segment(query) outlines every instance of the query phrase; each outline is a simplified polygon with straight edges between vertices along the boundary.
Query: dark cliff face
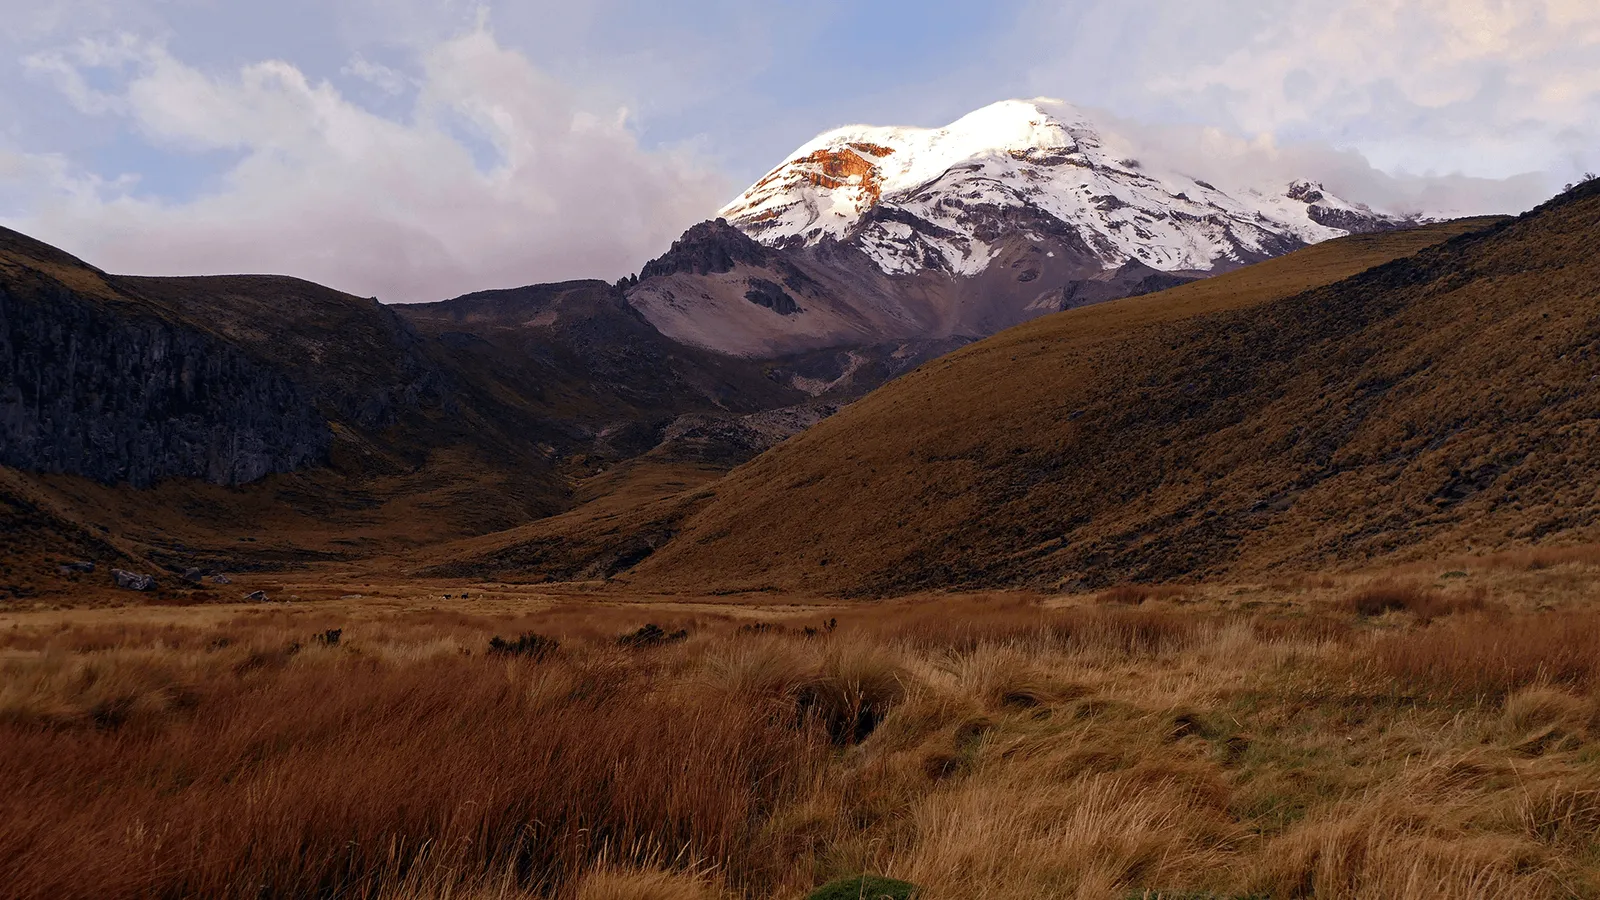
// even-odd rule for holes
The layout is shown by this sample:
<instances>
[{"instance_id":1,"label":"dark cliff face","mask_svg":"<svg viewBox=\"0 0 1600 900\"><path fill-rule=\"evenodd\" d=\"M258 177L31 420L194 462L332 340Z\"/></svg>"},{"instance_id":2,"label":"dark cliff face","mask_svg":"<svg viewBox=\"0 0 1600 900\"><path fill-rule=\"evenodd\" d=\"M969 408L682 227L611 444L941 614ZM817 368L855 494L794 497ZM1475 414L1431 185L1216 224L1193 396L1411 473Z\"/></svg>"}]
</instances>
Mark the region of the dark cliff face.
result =
<instances>
[{"instance_id":1,"label":"dark cliff face","mask_svg":"<svg viewBox=\"0 0 1600 900\"><path fill-rule=\"evenodd\" d=\"M445 372L425 355L425 342L403 317L374 300L359 298L303 280L283 276L243 275L161 278L114 276L107 280L123 294L206 327L302 386L325 417L368 430L383 430L395 425L409 411L421 408L449 410L451 400Z\"/></svg>"},{"instance_id":2,"label":"dark cliff face","mask_svg":"<svg viewBox=\"0 0 1600 900\"><path fill-rule=\"evenodd\" d=\"M192 478L232 487L273 474L320 468L332 470L317 495L347 491L350 505L369 504L375 478L409 479L381 490L498 492L512 499L501 518L556 512L569 501L557 461L575 455L630 456L654 444L616 451L614 435L641 431L651 436L680 414L725 412L735 415L801 402L805 395L771 381L759 364L725 360L669 341L628 305L619 289L600 282L576 282L488 292L434 304L394 308L295 278L255 275L160 278L111 275L24 235L0 229L0 466L146 487L168 478ZM737 242L763 252L746 237L724 226Z\"/></svg>"},{"instance_id":3,"label":"dark cliff face","mask_svg":"<svg viewBox=\"0 0 1600 900\"><path fill-rule=\"evenodd\" d=\"M809 396L770 377L765 365L679 345L658 332L611 284L587 281L486 292L435 304L393 308L291 277L251 275L157 278L110 275L47 245L0 227L0 569L12 564L48 582L62 562L80 558L147 571L199 568L238 571L359 558L512 528L572 508L587 477L651 451L679 417L732 418L803 403ZM64 576L51 584L70 591L77 582ZM642 465L679 465L675 456Z\"/></svg>"},{"instance_id":4,"label":"dark cliff face","mask_svg":"<svg viewBox=\"0 0 1600 900\"><path fill-rule=\"evenodd\" d=\"M40 273L20 273L8 266L0 283L0 464L37 471L83 475L108 483L125 482L142 487L168 477L200 478L215 484L234 485L319 463L328 456L333 434L308 397L293 381L209 333L154 315L139 315L78 293Z\"/></svg>"}]
</instances>

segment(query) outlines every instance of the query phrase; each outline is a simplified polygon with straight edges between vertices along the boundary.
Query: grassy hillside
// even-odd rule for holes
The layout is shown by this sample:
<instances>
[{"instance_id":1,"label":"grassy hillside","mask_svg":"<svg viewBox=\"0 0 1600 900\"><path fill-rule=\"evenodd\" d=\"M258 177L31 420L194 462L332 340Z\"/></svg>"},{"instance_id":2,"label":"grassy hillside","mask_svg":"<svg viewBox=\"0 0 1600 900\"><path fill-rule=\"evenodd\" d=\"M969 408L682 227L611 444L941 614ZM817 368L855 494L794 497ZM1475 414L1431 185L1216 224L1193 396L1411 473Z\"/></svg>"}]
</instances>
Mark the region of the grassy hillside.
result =
<instances>
[{"instance_id":1,"label":"grassy hillside","mask_svg":"<svg viewBox=\"0 0 1600 900\"><path fill-rule=\"evenodd\" d=\"M727 477L673 539L631 574L651 586L713 585L727 589L804 588L887 594L935 586L1092 583L1190 577L1359 561L1401 549L1509 544L1587 531L1593 519L1595 473L1581 451L1596 400L1588 386L1600 363L1590 356L1600 325L1592 310L1600 266L1588 249L1600 235L1600 197L1587 188L1518 220L1464 222L1335 242L1191 286L1040 319L959 351L891 385Z\"/></svg>"}]
</instances>

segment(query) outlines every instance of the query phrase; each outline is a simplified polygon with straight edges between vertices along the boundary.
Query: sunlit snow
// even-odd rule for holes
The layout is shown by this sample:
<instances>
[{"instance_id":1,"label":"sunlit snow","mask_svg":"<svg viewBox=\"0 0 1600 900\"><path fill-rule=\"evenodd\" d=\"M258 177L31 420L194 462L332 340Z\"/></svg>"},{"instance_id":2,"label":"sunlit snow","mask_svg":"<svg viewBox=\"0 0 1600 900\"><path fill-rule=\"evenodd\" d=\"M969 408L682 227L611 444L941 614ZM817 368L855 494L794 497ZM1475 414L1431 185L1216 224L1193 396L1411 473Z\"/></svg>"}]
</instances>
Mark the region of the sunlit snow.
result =
<instances>
[{"instance_id":1,"label":"sunlit snow","mask_svg":"<svg viewBox=\"0 0 1600 900\"><path fill-rule=\"evenodd\" d=\"M909 274L923 269L930 250L955 274L978 275L989 263L994 250L977 236L979 225L1001 210L1030 207L1073 227L1108 268L1137 259L1159 270L1204 270L1292 238L1309 244L1346 234L1312 220L1309 203L1289 197L1287 185L1238 187L1230 193L1178 173L1149 171L1129 156L1132 147L1066 103L1046 100L1010 100L984 107L942 128L850 126L823 134L795 151L790 158L722 211L724 217L759 240L774 245L793 241L852 240L888 274ZM818 157L871 165L875 179L824 172ZM918 219L932 227L922 230L884 216L866 217L875 205L895 209L895 219ZM1359 209L1325 194L1316 204L1326 209Z\"/></svg>"}]
</instances>

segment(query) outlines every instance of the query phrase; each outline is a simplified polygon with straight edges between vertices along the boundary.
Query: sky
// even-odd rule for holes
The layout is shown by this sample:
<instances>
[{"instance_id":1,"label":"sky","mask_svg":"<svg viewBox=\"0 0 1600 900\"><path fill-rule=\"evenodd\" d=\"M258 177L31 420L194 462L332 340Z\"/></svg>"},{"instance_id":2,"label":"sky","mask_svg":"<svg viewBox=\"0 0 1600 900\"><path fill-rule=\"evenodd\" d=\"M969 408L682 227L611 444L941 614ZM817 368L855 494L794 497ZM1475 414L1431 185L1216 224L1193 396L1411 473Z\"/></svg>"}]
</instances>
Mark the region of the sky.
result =
<instances>
[{"instance_id":1,"label":"sky","mask_svg":"<svg viewBox=\"0 0 1600 900\"><path fill-rule=\"evenodd\" d=\"M482 289L586 277L617 279L664 250L685 227L706 218L817 133L850 123L940 126L986 104L1013 97L1055 96L1096 112L1171 165L1213 179L1312 178L1344 197L1392 211L1449 214L1524 211L1600 164L1600 4L1590 0L996 0L612 0L489 2L391 0L0 0L0 224L32 234L108 270L136 274L288 273L387 301L434 300Z\"/></svg>"}]
</instances>

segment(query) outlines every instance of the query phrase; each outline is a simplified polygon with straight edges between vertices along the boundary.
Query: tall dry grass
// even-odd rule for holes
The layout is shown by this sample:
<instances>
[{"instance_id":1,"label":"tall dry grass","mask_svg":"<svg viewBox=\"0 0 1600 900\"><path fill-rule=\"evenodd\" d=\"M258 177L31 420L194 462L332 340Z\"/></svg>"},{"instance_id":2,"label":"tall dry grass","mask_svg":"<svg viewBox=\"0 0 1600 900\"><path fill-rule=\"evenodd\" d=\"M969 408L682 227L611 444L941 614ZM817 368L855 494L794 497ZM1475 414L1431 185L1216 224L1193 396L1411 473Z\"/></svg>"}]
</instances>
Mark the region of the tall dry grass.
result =
<instances>
[{"instance_id":1,"label":"tall dry grass","mask_svg":"<svg viewBox=\"0 0 1600 900\"><path fill-rule=\"evenodd\" d=\"M503 618L436 612L370 615L306 608L247 615L201 627L93 624L0 629L0 897L191 897L196 896L638 900L797 898L832 878L869 871L919 883L923 899L1178 896L1557 898L1600 894L1600 776L1593 767L1600 730L1600 619L1581 609L1515 612L1491 596L1481 607L1371 616L1338 597L1246 605L1184 593L1184 603L1047 603L1019 596L941 598L773 614L755 629L750 614L580 604ZM689 638L645 647L617 641L652 621ZM490 653L490 638L528 635L538 654ZM312 638L341 627L337 646Z\"/></svg>"},{"instance_id":2,"label":"tall dry grass","mask_svg":"<svg viewBox=\"0 0 1600 900\"><path fill-rule=\"evenodd\" d=\"M1431 696L1481 698L1499 701L1520 689L1539 684L1561 685L1590 693L1600 686L1600 616L1588 610L1525 615L1482 615L1440 624L1425 630L1390 635L1374 644L1371 657L1376 672L1406 687L1426 692Z\"/></svg>"},{"instance_id":3,"label":"tall dry grass","mask_svg":"<svg viewBox=\"0 0 1600 900\"><path fill-rule=\"evenodd\" d=\"M763 879L762 813L796 792L822 752L816 729L776 720L762 704L735 693L713 695L665 682L652 668L607 652L541 665L455 655L395 664L332 651L266 657L248 648L218 655L213 665L160 665L141 658L62 666L51 683L33 682L34 697L7 696L4 711L6 752L0 770L0 864L13 897L257 896L359 896L373 893L385 883L438 871L476 878L509 869L523 887L560 888L601 858L623 862L686 861L717 867L736 883Z\"/></svg>"}]
</instances>

